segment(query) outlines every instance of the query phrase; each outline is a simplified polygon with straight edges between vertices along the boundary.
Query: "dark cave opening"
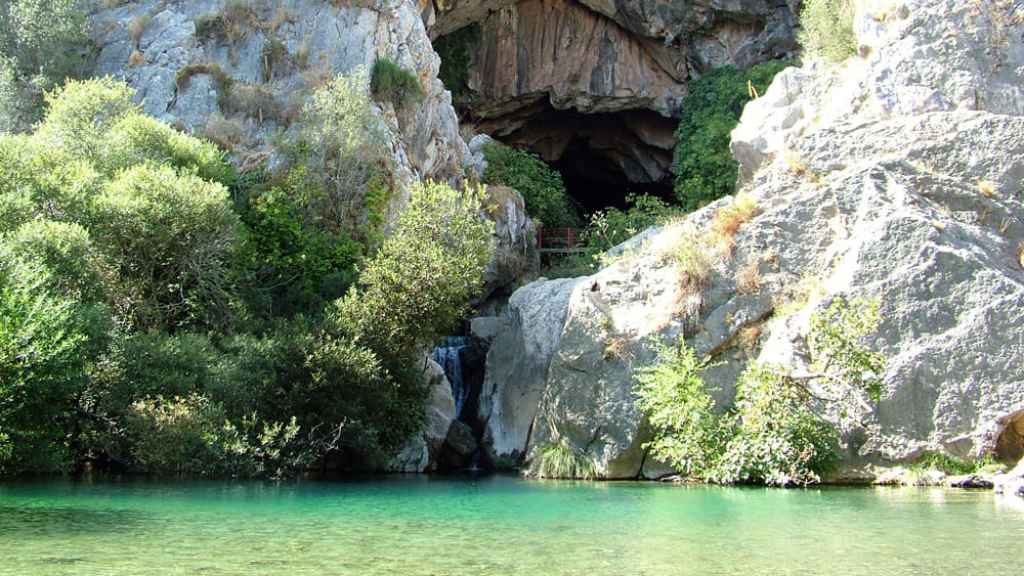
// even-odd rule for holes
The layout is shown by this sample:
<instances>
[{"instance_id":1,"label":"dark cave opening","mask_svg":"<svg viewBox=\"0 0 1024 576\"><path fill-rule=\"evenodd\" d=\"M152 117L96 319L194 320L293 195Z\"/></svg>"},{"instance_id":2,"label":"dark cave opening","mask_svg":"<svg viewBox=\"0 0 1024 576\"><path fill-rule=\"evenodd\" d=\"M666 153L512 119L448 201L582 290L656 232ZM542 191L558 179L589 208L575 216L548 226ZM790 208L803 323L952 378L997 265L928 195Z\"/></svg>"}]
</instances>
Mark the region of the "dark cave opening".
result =
<instances>
[{"instance_id":1,"label":"dark cave opening","mask_svg":"<svg viewBox=\"0 0 1024 576\"><path fill-rule=\"evenodd\" d=\"M578 205L583 216L610 207L627 208L627 196L634 194L650 194L669 201L672 195L672 175L670 171L677 121L647 110L629 110L617 112L583 113L573 110L556 110L545 100L496 118L477 120L476 129L508 145L533 151L560 173L568 193Z\"/></svg>"},{"instance_id":2,"label":"dark cave opening","mask_svg":"<svg viewBox=\"0 0 1024 576\"><path fill-rule=\"evenodd\" d=\"M552 163L552 167L561 174L567 192L579 206L581 214L587 215L608 208L627 209L628 205L627 199L633 194L639 195L648 194L667 201L671 199L672 189L671 177L667 176L655 182L631 182L624 172L611 163L600 153L588 147L582 142L574 142L568 146L560 159Z\"/></svg>"}]
</instances>

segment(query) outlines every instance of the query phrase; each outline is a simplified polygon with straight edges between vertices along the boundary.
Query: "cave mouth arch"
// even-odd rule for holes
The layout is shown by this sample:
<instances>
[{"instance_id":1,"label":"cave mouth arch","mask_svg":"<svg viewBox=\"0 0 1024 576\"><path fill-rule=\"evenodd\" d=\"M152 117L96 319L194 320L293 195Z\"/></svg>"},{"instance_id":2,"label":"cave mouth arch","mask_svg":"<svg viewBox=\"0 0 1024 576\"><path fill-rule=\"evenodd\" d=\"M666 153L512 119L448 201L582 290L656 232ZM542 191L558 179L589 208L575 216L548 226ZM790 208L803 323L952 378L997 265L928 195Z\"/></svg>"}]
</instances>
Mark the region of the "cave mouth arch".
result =
<instances>
[{"instance_id":1,"label":"cave mouth arch","mask_svg":"<svg viewBox=\"0 0 1024 576\"><path fill-rule=\"evenodd\" d=\"M610 207L626 208L629 194L650 194L667 201L672 199L672 175L670 170L675 142L674 133L678 121L647 110L630 110L615 112L585 113L574 110L557 110L546 102L540 102L508 114L475 122L476 131L486 133L506 145L531 150L561 174L567 191L585 215Z\"/></svg>"}]
</instances>

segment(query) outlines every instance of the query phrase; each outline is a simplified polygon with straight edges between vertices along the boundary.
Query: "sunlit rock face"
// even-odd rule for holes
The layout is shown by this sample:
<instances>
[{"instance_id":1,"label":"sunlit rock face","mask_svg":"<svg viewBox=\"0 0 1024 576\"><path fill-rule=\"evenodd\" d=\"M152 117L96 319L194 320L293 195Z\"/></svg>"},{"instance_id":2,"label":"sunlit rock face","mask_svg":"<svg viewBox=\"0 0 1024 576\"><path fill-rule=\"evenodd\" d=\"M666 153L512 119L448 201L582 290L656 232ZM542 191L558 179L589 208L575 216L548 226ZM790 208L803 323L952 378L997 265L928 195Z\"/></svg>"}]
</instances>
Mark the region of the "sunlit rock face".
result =
<instances>
[{"instance_id":1,"label":"sunlit rock face","mask_svg":"<svg viewBox=\"0 0 1024 576\"><path fill-rule=\"evenodd\" d=\"M235 132L234 160L246 167L276 158L272 135L284 130L287 135L296 129L299 112L312 92L336 75L371 68L378 58L388 58L417 75L426 97L411 109L396 109L390 102L378 103L376 111L385 124L400 194L394 195L394 209L402 206L409 183L425 178L457 182L462 176L467 149L458 132L458 122L448 92L436 77L440 62L432 47L417 5L407 0L377 0L339 5L321 0L296 0L285 3L252 3L252 9L233 22L231 33L204 33L202 23L207 18L224 12L225 3L219 0L143 0L96 11L92 16L93 33L100 50L95 74L124 78L135 90L147 113L194 133L203 134L217 113L232 122ZM231 81L234 91L245 90L259 97L259 111L241 116L222 109L218 101L225 96L215 73L195 73L182 82L181 70L198 66L219 70ZM145 22L141 35L134 39L130 31L135 23Z\"/></svg>"},{"instance_id":2,"label":"sunlit rock face","mask_svg":"<svg viewBox=\"0 0 1024 576\"><path fill-rule=\"evenodd\" d=\"M970 459L987 452L1011 459L1022 452L1020 425L1024 399L1024 218L1024 9L1017 2L981 6L969 0L911 0L890 3L886 18L862 8L855 19L861 55L833 68L814 63L780 72L766 95L747 106L732 143L743 172L741 192L756 201L758 214L739 228L726 252L713 252L708 285L697 293L681 289L677 265L667 256L679 240L706 233L716 213L734 200L727 197L631 244L616 263L572 284L568 298L554 298L530 315L562 321L516 323L513 316L495 340L508 343L488 358L488 379L496 397L516 392L525 380L514 376L509 364L523 360L544 368L544 383L533 382L516 411L489 423L495 438L519 438L520 417L531 416L527 442L502 449L530 456L547 443L565 443L592 462L599 475L608 478L650 477L662 473L642 449L650 436L633 394L635 370L653 360L652 342L683 339L699 354L720 362L703 375L720 409L731 405L737 376L754 361L808 373L807 338L811 316L838 297L878 300L882 322L866 344L888 358L881 401L875 405L864 396L848 411L824 401L815 408L838 428L842 438L840 479L871 480L883 469L934 452ZM526 301L563 285L541 280L516 292L512 302ZM821 389L822 396L864 394L851 389ZM530 346L538 339L552 346ZM1008 492L1020 485L1006 481Z\"/></svg>"}]
</instances>

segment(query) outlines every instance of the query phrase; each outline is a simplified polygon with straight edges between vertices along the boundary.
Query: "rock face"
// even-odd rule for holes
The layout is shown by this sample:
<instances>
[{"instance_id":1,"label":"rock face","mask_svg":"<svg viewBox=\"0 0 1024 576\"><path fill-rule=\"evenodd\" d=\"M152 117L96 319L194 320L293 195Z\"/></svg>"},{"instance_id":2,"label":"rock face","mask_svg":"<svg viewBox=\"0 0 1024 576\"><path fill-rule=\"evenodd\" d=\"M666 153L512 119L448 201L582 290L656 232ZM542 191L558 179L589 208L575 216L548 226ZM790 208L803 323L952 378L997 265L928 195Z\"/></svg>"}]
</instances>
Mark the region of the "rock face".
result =
<instances>
[{"instance_id":1,"label":"rock face","mask_svg":"<svg viewBox=\"0 0 1024 576\"><path fill-rule=\"evenodd\" d=\"M225 3L219 0L144 0L97 11L92 18L95 38L100 50L96 74L122 77L135 88L148 114L201 134L216 112L225 115L239 133L235 156L244 166L274 157L270 136L279 129L288 129L311 91L337 74L347 74L362 66L369 71L377 58L387 57L418 75L426 98L412 110L395 110L391 103L380 104L378 112L386 126L399 183L405 185L417 179L460 180L467 147L458 134L458 124L448 93L437 78L439 64L415 4L404 0L373 0L342 6L321 0L294 0L284 4L254 2L251 9L231 12L221 32L204 25L212 16L226 13ZM245 90L262 99L258 114L230 114L218 106L218 97L223 95L215 73L195 73L188 82L178 81L179 72L196 64L220 70L233 81L233 91ZM144 23L143 31L136 39L131 36L132 23ZM393 208L400 207L406 196L396 193Z\"/></svg>"},{"instance_id":2,"label":"rock face","mask_svg":"<svg viewBox=\"0 0 1024 576\"><path fill-rule=\"evenodd\" d=\"M470 24L479 27L479 40L472 45L468 81L471 96L468 115L477 128L513 145L530 147L551 163L561 160L569 147L585 149L596 165L606 161L623 183L651 183L666 180L674 141L672 134L689 79L715 67L729 64L744 67L769 59L787 56L794 50L793 31L796 3L764 0L719 1L715 0L469 0L449 3L436 2L427 11L432 35L440 36Z\"/></svg>"},{"instance_id":3,"label":"rock face","mask_svg":"<svg viewBox=\"0 0 1024 576\"><path fill-rule=\"evenodd\" d=\"M533 222L526 214L524 200L517 190L504 186L490 185L487 189L487 196L485 202L488 217L495 222L495 254L485 273L483 294L484 308L488 307L488 299L491 304L498 305L504 300L517 288L536 276L539 272L540 260L536 242L536 228Z\"/></svg>"},{"instance_id":4,"label":"rock face","mask_svg":"<svg viewBox=\"0 0 1024 576\"><path fill-rule=\"evenodd\" d=\"M760 213L733 236L730 250L709 252L714 262L707 287L696 294L679 290L679 269L665 256L676 243L702 237L715 213L733 200L726 198L650 235L597 274L575 282L567 299L549 299L545 316L566 319L561 332L546 339L555 345L544 382L531 382L532 400L503 415L504 422L525 421L537 410L529 439L507 434L504 451L532 451L545 442L566 441L606 478L636 477L655 467L644 459L645 424L634 403L632 384L635 368L651 361L651 339L671 342L682 336L696 352L722 362L704 376L720 408L732 401L736 377L752 360L806 370L804 349L810 316L837 296L878 299L883 321L867 344L888 358L881 403L843 414L824 405L821 411L842 433L843 478L871 479L885 466L912 461L928 450L968 458L1020 441L1016 425L1024 407L1024 210L1021 194L1024 173L1024 6L1002 2L996 12L964 0L894 1L886 19L861 8L856 27L864 53L836 69L813 63L781 74L764 97L749 106L733 140L746 177L742 191L756 201ZM513 375L515 357L491 350L487 377L497 398L524 381ZM526 342L522 328L509 328L494 341ZM535 295L549 283L524 288Z\"/></svg>"},{"instance_id":5,"label":"rock face","mask_svg":"<svg viewBox=\"0 0 1024 576\"><path fill-rule=\"evenodd\" d=\"M492 461L502 459L516 461L523 456L547 381L548 367L558 347L564 324L567 304L573 288L580 282L574 279L552 280L540 280L517 290L510 300L507 313L503 320L504 325L493 339L487 356L485 379L481 395L479 414L486 423L484 439Z\"/></svg>"},{"instance_id":6,"label":"rock face","mask_svg":"<svg viewBox=\"0 0 1024 576\"><path fill-rule=\"evenodd\" d=\"M422 433L410 439L402 450L385 467L385 472L420 473L434 470L439 462L444 445L456 416L456 408L450 385L441 366L427 358L424 370L424 378L430 388L430 397L425 408L425 426Z\"/></svg>"}]
</instances>

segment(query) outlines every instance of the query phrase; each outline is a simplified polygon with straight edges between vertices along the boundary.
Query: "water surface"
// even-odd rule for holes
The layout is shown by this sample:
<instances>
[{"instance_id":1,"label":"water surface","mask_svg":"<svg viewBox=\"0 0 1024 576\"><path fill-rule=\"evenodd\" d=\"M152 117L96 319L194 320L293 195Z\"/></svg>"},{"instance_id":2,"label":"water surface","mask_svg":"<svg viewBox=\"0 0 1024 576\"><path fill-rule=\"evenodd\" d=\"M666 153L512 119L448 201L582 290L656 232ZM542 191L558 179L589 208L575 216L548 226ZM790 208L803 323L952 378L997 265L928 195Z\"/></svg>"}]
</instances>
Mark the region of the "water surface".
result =
<instances>
[{"instance_id":1,"label":"water surface","mask_svg":"<svg viewBox=\"0 0 1024 576\"><path fill-rule=\"evenodd\" d=\"M0 575L271 575L304 576L343 575L647 576L730 575L997 575L1017 572L1024 535L1024 501L978 492L935 489L843 488L796 490L674 486L645 483L528 482L504 476L472 480L411 477L337 483L89 483L59 482L0 484Z\"/></svg>"}]
</instances>

